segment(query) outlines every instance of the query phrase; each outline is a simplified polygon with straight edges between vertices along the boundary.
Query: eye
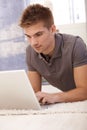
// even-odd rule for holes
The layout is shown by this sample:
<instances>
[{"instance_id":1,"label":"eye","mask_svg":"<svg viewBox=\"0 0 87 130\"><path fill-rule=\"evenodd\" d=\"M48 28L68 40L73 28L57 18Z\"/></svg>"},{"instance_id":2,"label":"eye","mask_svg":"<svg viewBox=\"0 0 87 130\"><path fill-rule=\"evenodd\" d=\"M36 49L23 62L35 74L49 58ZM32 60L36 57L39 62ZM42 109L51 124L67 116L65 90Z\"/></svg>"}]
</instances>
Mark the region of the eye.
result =
<instances>
[{"instance_id":1,"label":"eye","mask_svg":"<svg viewBox=\"0 0 87 130\"><path fill-rule=\"evenodd\" d=\"M28 39L32 38L30 36L25 34L25 37Z\"/></svg>"},{"instance_id":2,"label":"eye","mask_svg":"<svg viewBox=\"0 0 87 130\"><path fill-rule=\"evenodd\" d=\"M43 32L39 32L34 35L37 37L43 35Z\"/></svg>"}]
</instances>

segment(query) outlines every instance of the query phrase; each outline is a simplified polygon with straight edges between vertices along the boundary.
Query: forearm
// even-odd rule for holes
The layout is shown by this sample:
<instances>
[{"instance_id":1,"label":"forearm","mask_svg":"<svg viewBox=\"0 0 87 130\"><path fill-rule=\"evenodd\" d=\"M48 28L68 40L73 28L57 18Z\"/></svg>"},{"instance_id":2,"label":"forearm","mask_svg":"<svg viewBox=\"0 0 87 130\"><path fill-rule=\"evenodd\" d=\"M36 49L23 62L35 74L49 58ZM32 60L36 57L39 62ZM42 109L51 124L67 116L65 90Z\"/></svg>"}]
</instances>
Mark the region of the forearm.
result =
<instances>
[{"instance_id":1,"label":"forearm","mask_svg":"<svg viewBox=\"0 0 87 130\"><path fill-rule=\"evenodd\" d=\"M28 73L28 77L32 86L34 91L36 92L41 91L42 78L40 74L38 72L34 71L28 71L27 75Z\"/></svg>"},{"instance_id":2,"label":"forearm","mask_svg":"<svg viewBox=\"0 0 87 130\"><path fill-rule=\"evenodd\" d=\"M87 98L87 89L80 88L76 88L76 89L71 90L67 92L63 92L56 94L56 98L57 102L72 102L86 100Z\"/></svg>"}]
</instances>

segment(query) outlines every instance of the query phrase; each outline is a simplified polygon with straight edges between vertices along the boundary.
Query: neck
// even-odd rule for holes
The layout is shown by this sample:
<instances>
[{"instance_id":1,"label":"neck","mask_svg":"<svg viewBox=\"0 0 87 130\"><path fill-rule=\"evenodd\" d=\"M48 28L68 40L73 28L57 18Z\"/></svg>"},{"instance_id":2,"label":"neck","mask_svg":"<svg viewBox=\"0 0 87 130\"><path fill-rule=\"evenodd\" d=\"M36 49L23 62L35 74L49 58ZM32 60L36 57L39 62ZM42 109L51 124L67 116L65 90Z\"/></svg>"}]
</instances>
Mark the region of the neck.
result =
<instances>
[{"instance_id":1,"label":"neck","mask_svg":"<svg viewBox=\"0 0 87 130\"><path fill-rule=\"evenodd\" d=\"M49 55L51 58L54 52L55 46L55 39L53 39L53 42L52 40L51 45L47 53L42 53L45 55Z\"/></svg>"},{"instance_id":2,"label":"neck","mask_svg":"<svg viewBox=\"0 0 87 130\"><path fill-rule=\"evenodd\" d=\"M54 46L52 50L46 55L49 55L51 58L54 52L55 46Z\"/></svg>"}]
</instances>

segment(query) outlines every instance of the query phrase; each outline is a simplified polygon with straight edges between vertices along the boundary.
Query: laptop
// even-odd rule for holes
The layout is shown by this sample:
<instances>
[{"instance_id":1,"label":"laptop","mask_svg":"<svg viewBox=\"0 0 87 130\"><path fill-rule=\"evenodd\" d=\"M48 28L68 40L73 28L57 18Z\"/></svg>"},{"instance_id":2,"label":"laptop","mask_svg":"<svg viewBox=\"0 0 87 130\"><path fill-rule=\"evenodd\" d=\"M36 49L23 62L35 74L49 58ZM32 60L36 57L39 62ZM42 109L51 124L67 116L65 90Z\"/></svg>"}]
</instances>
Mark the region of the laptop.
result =
<instances>
[{"instance_id":1,"label":"laptop","mask_svg":"<svg viewBox=\"0 0 87 130\"><path fill-rule=\"evenodd\" d=\"M12 109L26 109L30 110L28 109L40 110L41 108L41 107L38 101L31 85L28 78L25 70L13 70L9 71L0 71L0 109L6 109L4 110L9 109L7 110Z\"/></svg>"}]
</instances>

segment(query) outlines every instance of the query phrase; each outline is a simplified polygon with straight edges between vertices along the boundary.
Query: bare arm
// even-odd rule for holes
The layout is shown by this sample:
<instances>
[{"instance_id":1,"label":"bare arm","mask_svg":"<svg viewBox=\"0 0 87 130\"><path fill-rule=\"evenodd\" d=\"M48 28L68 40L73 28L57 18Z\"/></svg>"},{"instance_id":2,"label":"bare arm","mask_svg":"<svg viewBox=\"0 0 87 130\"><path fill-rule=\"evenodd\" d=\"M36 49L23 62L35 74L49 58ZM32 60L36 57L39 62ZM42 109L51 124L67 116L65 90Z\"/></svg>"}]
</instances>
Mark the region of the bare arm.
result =
<instances>
[{"instance_id":1,"label":"bare arm","mask_svg":"<svg viewBox=\"0 0 87 130\"><path fill-rule=\"evenodd\" d=\"M28 77L35 92L41 91L41 85L42 79L40 74L36 71L29 71L27 72L28 76Z\"/></svg>"},{"instance_id":2,"label":"bare arm","mask_svg":"<svg viewBox=\"0 0 87 130\"><path fill-rule=\"evenodd\" d=\"M49 105L49 103L64 102L72 102L84 100L87 100L87 65L85 65L78 67L74 68L74 79L76 84L76 88L67 92L63 92L51 94L42 92L38 92L37 94L37 98L38 96L40 100L41 100L42 104L48 103Z\"/></svg>"},{"instance_id":3,"label":"bare arm","mask_svg":"<svg viewBox=\"0 0 87 130\"><path fill-rule=\"evenodd\" d=\"M76 89L70 91L65 94L66 96L66 101L76 101L83 100L87 99L87 65L83 65L85 66L82 66L74 68L74 78L76 86ZM69 97L71 98L68 98Z\"/></svg>"}]
</instances>

